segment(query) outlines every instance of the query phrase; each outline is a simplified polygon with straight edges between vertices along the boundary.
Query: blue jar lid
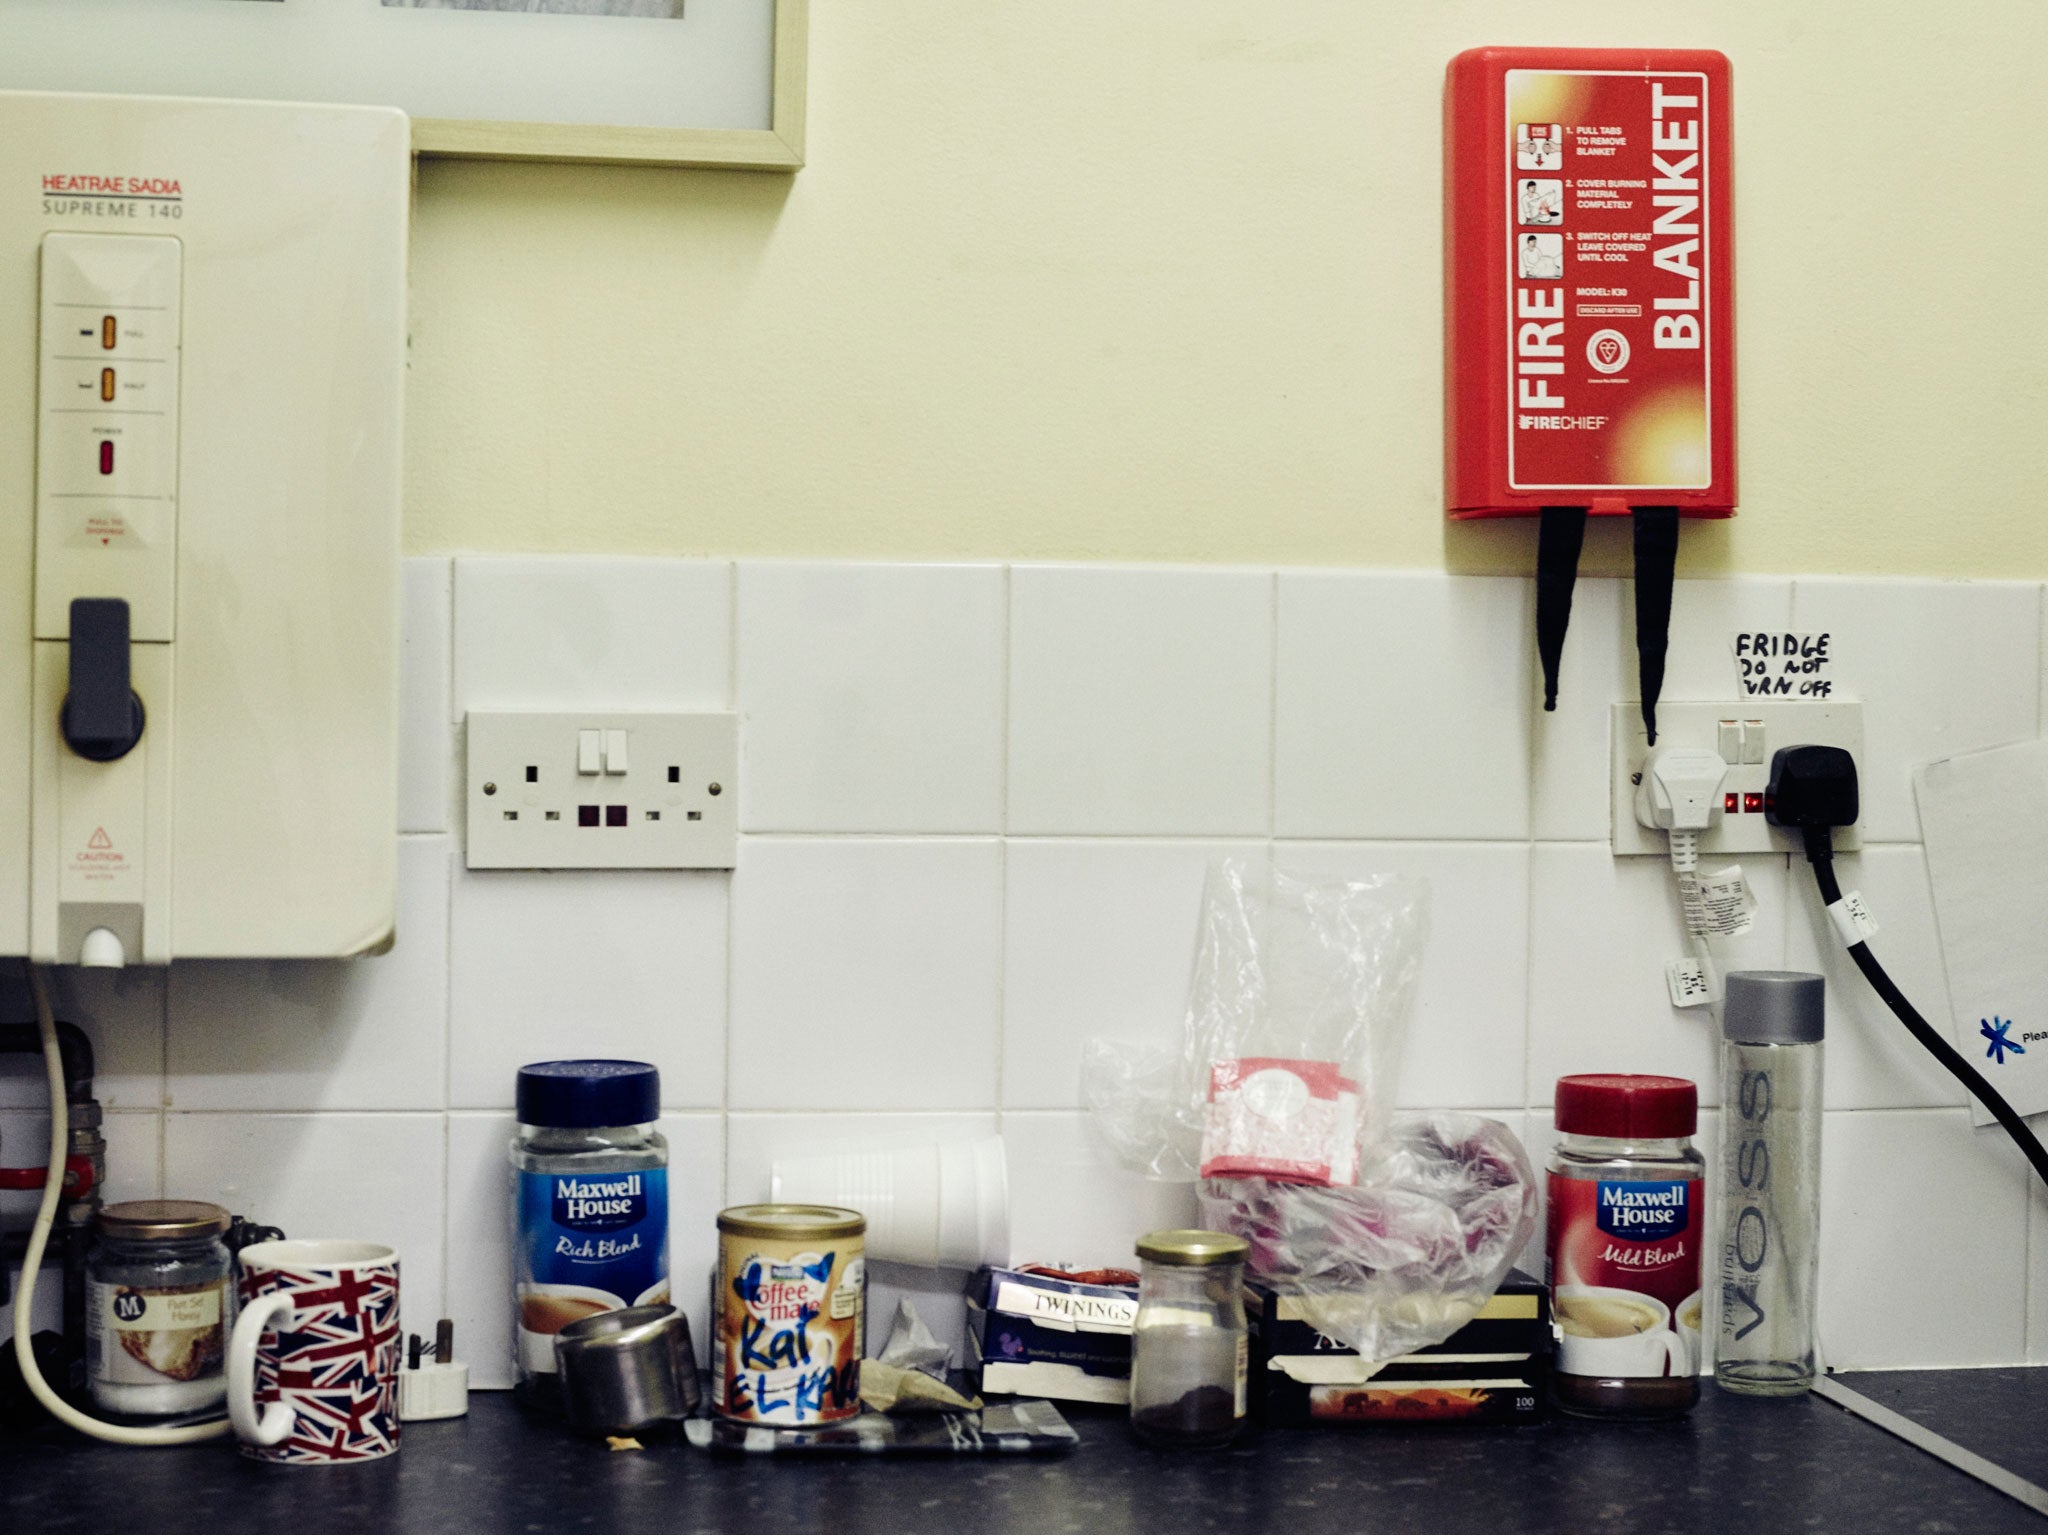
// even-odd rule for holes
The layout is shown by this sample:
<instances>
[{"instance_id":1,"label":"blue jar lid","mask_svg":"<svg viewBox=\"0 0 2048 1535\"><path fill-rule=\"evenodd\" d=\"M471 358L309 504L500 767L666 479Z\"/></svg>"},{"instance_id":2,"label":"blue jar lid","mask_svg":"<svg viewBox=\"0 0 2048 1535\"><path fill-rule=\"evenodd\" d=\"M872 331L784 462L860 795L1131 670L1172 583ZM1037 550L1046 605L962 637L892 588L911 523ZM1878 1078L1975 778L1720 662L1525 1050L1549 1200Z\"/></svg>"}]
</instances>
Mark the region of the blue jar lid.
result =
<instances>
[{"instance_id":1,"label":"blue jar lid","mask_svg":"<svg viewBox=\"0 0 2048 1535\"><path fill-rule=\"evenodd\" d=\"M649 1063L619 1060L567 1060L530 1064L519 1069L516 1090L516 1118L522 1124L564 1128L590 1128L651 1123L659 1117L659 1071Z\"/></svg>"}]
</instances>

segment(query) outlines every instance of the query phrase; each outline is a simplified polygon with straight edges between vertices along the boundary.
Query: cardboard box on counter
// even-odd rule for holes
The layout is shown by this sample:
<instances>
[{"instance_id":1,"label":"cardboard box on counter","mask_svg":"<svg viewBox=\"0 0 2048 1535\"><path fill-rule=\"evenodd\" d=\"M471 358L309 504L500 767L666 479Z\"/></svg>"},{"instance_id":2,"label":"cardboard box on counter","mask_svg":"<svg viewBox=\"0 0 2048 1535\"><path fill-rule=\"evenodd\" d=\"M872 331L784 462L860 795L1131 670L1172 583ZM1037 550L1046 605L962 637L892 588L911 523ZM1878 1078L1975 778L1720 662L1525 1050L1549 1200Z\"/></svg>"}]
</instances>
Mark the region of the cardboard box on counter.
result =
<instances>
[{"instance_id":1,"label":"cardboard box on counter","mask_svg":"<svg viewBox=\"0 0 2048 1535\"><path fill-rule=\"evenodd\" d=\"M1247 1280L1246 1309L1252 1337L1250 1394L1253 1411L1275 1426L1388 1422L1528 1424L1544 1420L1553 1343L1546 1290L1541 1281L1514 1270L1478 1316L1445 1341L1391 1361L1375 1374L1362 1367L1357 1353L1316 1330L1303 1320L1299 1301Z\"/></svg>"},{"instance_id":2,"label":"cardboard box on counter","mask_svg":"<svg viewBox=\"0 0 2048 1535\"><path fill-rule=\"evenodd\" d=\"M1004 1267L981 1270L968 1302L968 1365L982 1395L1024 1395L1072 1401L1117 1404L1127 1403L1132 1330L1137 1308L1137 1285L1092 1284Z\"/></svg>"}]
</instances>

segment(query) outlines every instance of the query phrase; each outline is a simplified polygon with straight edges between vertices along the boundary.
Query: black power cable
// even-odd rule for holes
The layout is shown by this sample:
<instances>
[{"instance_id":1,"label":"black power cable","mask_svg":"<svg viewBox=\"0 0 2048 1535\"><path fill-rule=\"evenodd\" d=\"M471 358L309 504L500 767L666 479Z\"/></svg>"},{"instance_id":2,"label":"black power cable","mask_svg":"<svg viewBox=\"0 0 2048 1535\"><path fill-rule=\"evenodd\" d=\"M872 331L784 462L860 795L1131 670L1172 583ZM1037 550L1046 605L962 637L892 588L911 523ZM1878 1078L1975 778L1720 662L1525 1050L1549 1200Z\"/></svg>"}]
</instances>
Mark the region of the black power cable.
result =
<instances>
[{"instance_id":1,"label":"black power cable","mask_svg":"<svg viewBox=\"0 0 2048 1535\"><path fill-rule=\"evenodd\" d=\"M1918 1013L1880 964L1865 941L1849 945L1847 951L1873 989L1920 1044L1983 1104L2022 1152L2044 1183L2048 1185L2048 1151L2000 1093ZM1824 904L1831 907L1843 897L1832 863L1832 839L1830 827L1804 827L1806 853Z\"/></svg>"}]
</instances>

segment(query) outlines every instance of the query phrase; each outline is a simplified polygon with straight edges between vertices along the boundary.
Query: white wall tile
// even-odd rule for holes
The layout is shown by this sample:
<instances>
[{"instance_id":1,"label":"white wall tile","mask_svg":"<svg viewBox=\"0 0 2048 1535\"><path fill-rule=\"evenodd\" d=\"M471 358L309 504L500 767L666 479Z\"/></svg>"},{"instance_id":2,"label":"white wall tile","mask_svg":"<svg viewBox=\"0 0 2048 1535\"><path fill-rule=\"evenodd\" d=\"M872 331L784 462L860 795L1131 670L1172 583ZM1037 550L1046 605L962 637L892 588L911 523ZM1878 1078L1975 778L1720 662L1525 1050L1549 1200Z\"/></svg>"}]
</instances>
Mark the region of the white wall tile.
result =
<instances>
[{"instance_id":1,"label":"white wall tile","mask_svg":"<svg viewBox=\"0 0 2048 1535\"><path fill-rule=\"evenodd\" d=\"M750 831L993 832L1001 830L1004 719L1005 575L1000 566L744 562L738 567L737 704L744 716L741 826Z\"/></svg>"},{"instance_id":2,"label":"white wall tile","mask_svg":"<svg viewBox=\"0 0 2048 1535\"><path fill-rule=\"evenodd\" d=\"M1531 582L1520 579L1381 572L1282 573L1279 577L1275 714L1275 831L1287 837L1519 838L1528 835L1533 600Z\"/></svg>"},{"instance_id":3,"label":"white wall tile","mask_svg":"<svg viewBox=\"0 0 2048 1535\"><path fill-rule=\"evenodd\" d=\"M1702 1105L1719 1102L1719 1035L1707 1008L1673 1009L1669 1002L1664 965L1687 953L1674 880L1666 860L1646 857L1615 860L1604 845L1539 845L1533 850L1530 904L1529 1104L1548 1102L1557 1076L1588 1071L1658 1073L1689 1078L1698 1084ZM1721 944L1726 969L1783 969L1787 872L1783 855L1741 860L1759 905L1751 933Z\"/></svg>"},{"instance_id":4,"label":"white wall tile","mask_svg":"<svg viewBox=\"0 0 2048 1535\"><path fill-rule=\"evenodd\" d=\"M1826 976L1825 1102L1832 1109L1948 1106L1966 1102L1965 1091L1907 1032L1850 960L1822 905L1803 857L1791 861L1787 967ZM1880 926L1870 947L1919 1013L1953 1042L1952 1015L1924 855L1918 845L1885 845L1835 857L1835 872L1844 892L1861 892Z\"/></svg>"},{"instance_id":5,"label":"white wall tile","mask_svg":"<svg viewBox=\"0 0 2048 1535\"><path fill-rule=\"evenodd\" d=\"M164 1187L171 1197L210 1201L297 1238L340 1238L389 1244L400 1254L402 1325L429 1336L444 1310L444 1117L438 1113L372 1114L327 1112L314 1114L169 1113L165 1118Z\"/></svg>"},{"instance_id":6,"label":"white wall tile","mask_svg":"<svg viewBox=\"0 0 2048 1535\"><path fill-rule=\"evenodd\" d=\"M1264 573L1183 569L1017 566L1012 571L1008 823L1011 833L1262 836L1270 827L1273 577Z\"/></svg>"},{"instance_id":7,"label":"white wall tile","mask_svg":"<svg viewBox=\"0 0 2048 1535\"><path fill-rule=\"evenodd\" d=\"M1901 1368L2015 1363L2025 1357L2027 1201L2026 1165L1996 1127L1973 1133L1965 1110L1829 1112L1823 1132L1820 1333L1826 1363L1833 1368Z\"/></svg>"},{"instance_id":8,"label":"white wall tile","mask_svg":"<svg viewBox=\"0 0 2048 1535\"><path fill-rule=\"evenodd\" d=\"M1802 578L1795 583L1793 628L1801 632L1828 631L1832 637L1837 692L1863 701L1866 757L1860 775L1862 836L1867 841L1918 841L1920 833L1911 780L1917 768L1940 757L2033 738L2038 728L2041 683L2039 587L2034 583L1893 581Z\"/></svg>"},{"instance_id":9,"label":"white wall tile","mask_svg":"<svg viewBox=\"0 0 2048 1535\"><path fill-rule=\"evenodd\" d=\"M1206 877L1211 862L1226 857L1264 857L1265 843L1081 840L1051 841L1016 840L1006 850L1003 1052L1003 1103L1006 1108L1079 1108L1080 1061L1087 1041L1102 1036L1142 1047L1180 1047Z\"/></svg>"},{"instance_id":10,"label":"white wall tile","mask_svg":"<svg viewBox=\"0 0 2048 1535\"><path fill-rule=\"evenodd\" d=\"M163 1076L165 969L137 966L116 970L64 966L44 968L56 1020L76 1024L94 1046L95 1094L104 1108L157 1108L163 1100ZM17 1106L46 1109L48 1092L40 1053L0 1054L0 1109ZM35 1017L30 990L19 966L0 962L0 1019L30 1021Z\"/></svg>"},{"instance_id":11,"label":"white wall tile","mask_svg":"<svg viewBox=\"0 0 2048 1535\"><path fill-rule=\"evenodd\" d=\"M661 1068L663 1105L681 1109L718 1107L723 1101L728 876L710 873L582 871L456 871L450 935L450 1105L459 1108L510 1107L518 1068L533 1061L577 1057L646 1059Z\"/></svg>"},{"instance_id":12,"label":"white wall tile","mask_svg":"<svg viewBox=\"0 0 2048 1535\"><path fill-rule=\"evenodd\" d=\"M1281 868L1319 878L1380 872L1420 877L1429 884L1428 922L1412 1012L1408 1020L1397 1100L1402 1106L1476 1108L1522 1101L1526 1044L1529 848L1525 843L1278 843L1274 857Z\"/></svg>"},{"instance_id":13,"label":"white wall tile","mask_svg":"<svg viewBox=\"0 0 2048 1535\"><path fill-rule=\"evenodd\" d=\"M1789 627L1792 610L1792 583L1788 578L1736 577L1675 581L1662 698L1697 701L1734 701L1743 697L1734 642L1739 633L1782 633ZM1634 646L1635 596L1633 582L1619 583L1621 598L1618 627L1626 689L1616 701L1640 697L1639 676Z\"/></svg>"},{"instance_id":14,"label":"white wall tile","mask_svg":"<svg viewBox=\"0 0 2048 1535\"><path fill-rule=\"evenodd\" d=\"M1611 578L1590 578L1578 580L1560 670L1556 709L1543 711L1541 673L1534 651L1532 594L1527 688L1531 697L1530 812L1532 835L1545 840L1606 839L1610 822L1609 709L1613 702L1638 696L1632 626L1625 634L1621 619L1621 583Z\"/></svg>"},{"instance_id":15,"label":"white wall tile","mask_svg":"<svg viewBox=\"0 0 2048 1535\"><path fill-rule=\"evenodd\" d=\"M399 739L399 830L405 832L446 832L449 828L459 740L450 723L452 621L452 563L447 557L411 557L404 561L401 636Z\"/></svg>"},{"instance_id":16,"label":"white wall tile","mask_svg":"<svg viewBox=\"0 0 2048 1535\"><path fill-rule=\"evenodd\" d=\"M447 1314L454 1323L457 1356L469 1365L471 1388L508 1388L515 1383L511 1318L510 1244L513 1220L513 1171L507 1151L516 1127L512 1114L456 1112L447 1116Z\"/></svg>"},{"instance_id":17,"label":"white wall tile","mask_svg":"<svg viewBox=\"0 0 2048 1535\"><path fill-rule=\"evenodd\" d=\"M574 557L460 556L455 563L454 718L471 709L561 711L581 709L719 711L729 706L731 662L731 564L722 561Z\"/></svg>"},{"instance_id":18,"label":"white wall tile","mask_svg":"<svg viewBox=\"0 0 2048 1535\"><path fill-rule=\"evenodd\" d=\"M1535 709L1531 750L1533 835L1544 840L1605 840L1609 834L1611 795L1609 753L1610 705L1640 698L1640 665L1635 646L1635 611L1633 582L1598 577L1578 582L1560 677L1558 708L1547 715L1540 708L1540 672L1533 659ZM1790 620L1792 583L1784 578L1744 578L1675 581L1662 698L1673 700L1734 700L1741 696L1733 643L1736 632L1783 630Z\"/></svg>"},{"instance_id":19,"label":"white wall tile","mask_svg":"<svg viewBox=\"0 0 2048 1535\"><path fill-rule=\"evenodd\" d=\"M734 878L730 1106L751 1109L890 1109L993 1108L996 1094L1003 852L996 841L745 839Z\"/></svg>"},{"instance_id":20,"label":"white wall tile","mask_svg":"<svg viewBox=\"0 0 2048 1535\"><path fill-rule=\"evenodd\" d=\"M727 1204L765 1203L772 1198L772 1165L779 1158L834 1151L875 1151L983 1139L997 1132L994 1113L761 1114L735 1113L728 1118ZM878 1258L871 1223L868 1251L868 1353L873 1357L887 1342L899 1300L907 1299L940 1341L959 1351L965 1331L964 1295L971 1278L969 1272L923 1268Z\"/></svg>"},{"instance_id":21,"label":"white wall tile","mask_svg":"<svg viewBox=\"0 0 2048 1535\"><path fill-rule=\"evenodd\" d=\"M101 1195L106 1203L162 1197L161 1158L162 1115L160 1111L121 1111L104 1114L101 1133L106 1144L107 1181ZM12 1163L17 1159L10 1156L3 1160Z\"/></svg>"},{"instance_id":22,"label":"white wall tile","mask_svg":"<svg viewBox=\"0 0 2048 1535\"><path fill-rule=\"evenodd\" d=\"M773 1201L772 1168L777 1159L826 1153L883 1151L984 1139L998 1132L995 1112L759 1113L734 1111L728 1118L725 1201L728 1206Z\"/></svg>"},{"instance_id":23,"label":"white wall tile","mask_svg":"<svg viewBox=\"0 0 2048 1535\"><path fill-rule=\"evenodd\" d=\"M1198 1223L1194 1184L1152 1182L1123 1167L1083 1112L1031 1113L1005 1112L1002 1126L1009 1161L1012 1251L1017 1261L1097 1266L1135 1267L1135 1237L1152 1230L1189 1227Z\"/></svg>"},{"instance_id":24,"label":"white wall tile","mask_svg":"<svg viewBox=\"0 0 2048 1535\"><path fill-rule=\"evenodd\" d=\"M447 1043L449 837L401 837L398 852L397 941L385 956L335 961L193 961L177 963L170 972L166 1093L171 1106L182 1109L425 1109L442 1107Z\"/></svg>"}]
</instances>

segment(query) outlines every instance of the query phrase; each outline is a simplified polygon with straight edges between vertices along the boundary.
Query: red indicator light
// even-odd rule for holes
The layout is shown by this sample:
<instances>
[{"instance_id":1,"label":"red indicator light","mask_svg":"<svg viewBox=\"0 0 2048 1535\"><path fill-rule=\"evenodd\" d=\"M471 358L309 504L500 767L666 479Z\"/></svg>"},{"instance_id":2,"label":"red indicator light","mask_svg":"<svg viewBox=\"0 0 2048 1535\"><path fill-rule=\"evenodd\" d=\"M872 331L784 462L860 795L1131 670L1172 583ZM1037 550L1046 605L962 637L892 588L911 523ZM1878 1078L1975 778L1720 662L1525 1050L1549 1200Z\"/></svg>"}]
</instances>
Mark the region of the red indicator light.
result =
<instances>
[{"instance_id":1,"label":"red indicator light","mask_svg":"<svg viewBox=\"0 0 2048 1535\"><path fill-rule=\"evenodd\" d=\"M578 819L580 827L596 827L600 824L599 817L599 807L595 805L581 805L578 809Z\"/></svg>"},{"instance_id":2,"label":"red indicator light","mask_svg":"<svg viewBox=\"0 0 2048 1535\"><path fill-rule=\"evenodd\" d=\"M1724 795L1724 811L1731 814L1739 812L1739 795L1731 790Z\"/></svg>"},{"instance_id":3,"label":"red indicator light","mask_svg":"<svg viewBox=\"0 0 2048 1535\"><path fill-rule=\"evenodd\" d=\"M628 823L628 811L626 806L620 805L610 805L605 808L605 823L607 827L625 827Z\"/></svg>"},{"instance_id":4,"label":"red indicator light","mask_svg":"<svg viewBox=\"0 0 2048 1535\"><path fill-rule=\"evenodd\" d=\"M98 466L100 475L112 475L114 466L114 454L115 446L112 440L106 439L98 443Z\"/></svg>"},{"instance_id":5,"label":"red indicator light","mask_svg":"<svg viewBox=\"0 0 2048 1535\"><path fill-rule=\"evenodd\" d=\"M1764 798L1762 793L1746 793L1743 797L1743 807L1745 811L1753 813L1761 812L1764 807Z\"/></svg>"}]
</instances>

